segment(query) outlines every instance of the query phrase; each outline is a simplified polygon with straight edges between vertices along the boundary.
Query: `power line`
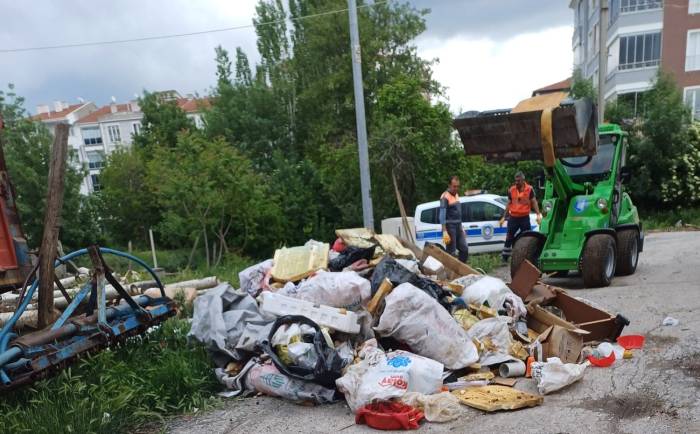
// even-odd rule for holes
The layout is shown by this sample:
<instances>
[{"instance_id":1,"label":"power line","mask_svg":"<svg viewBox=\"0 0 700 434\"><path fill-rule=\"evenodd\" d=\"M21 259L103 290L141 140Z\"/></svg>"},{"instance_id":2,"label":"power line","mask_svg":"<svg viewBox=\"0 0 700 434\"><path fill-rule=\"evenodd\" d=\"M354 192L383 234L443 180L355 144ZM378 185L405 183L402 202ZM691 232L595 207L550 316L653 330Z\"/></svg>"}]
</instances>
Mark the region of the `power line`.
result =
<instances>
[{"instance_id":1,"label":"power line","mask_svg":"<svg viewBox=\"0 0 700 434\"><path fill-rule=\"evenodd\" d=\"M297 17L287 18L255 24L245 25L184 33L150 36L136 38L102 41L75 43L46 46L28 47L20 48L0 49L0 53L10 53L48 50L94 46L113 45L127 43L178 38L233 31L242 29L266 26L283 23L288 21L295 22L319 17L348 12L349 8L344 8ZM388 3L392 0L381 0L373 3L358 6L358 9L363 8L369 8Z\"/></svg>"}]
</instances>

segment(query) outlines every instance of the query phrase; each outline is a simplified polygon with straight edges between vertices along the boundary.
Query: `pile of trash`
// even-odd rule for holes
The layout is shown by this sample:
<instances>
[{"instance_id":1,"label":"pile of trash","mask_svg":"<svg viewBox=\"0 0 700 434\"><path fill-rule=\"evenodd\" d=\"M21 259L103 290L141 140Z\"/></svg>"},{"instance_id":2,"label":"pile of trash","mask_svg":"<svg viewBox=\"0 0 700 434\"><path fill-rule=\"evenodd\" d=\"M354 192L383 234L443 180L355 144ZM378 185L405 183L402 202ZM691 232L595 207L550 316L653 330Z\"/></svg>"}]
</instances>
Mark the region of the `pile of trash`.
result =
<instances>
[{"instance_id":1,"label":"pile of trash","mask_svg":"<svg viewBox=\"0 0 700 434\"><path fill-rule=\"evenodd\" d=\"M224 282L196 298L190 336L206 345L215 361L217 378L227 389L223 396L263 394L299 402L330 403L344 399L356 416L356 422L384 429L415 429L423 418L433 423L457 419L462 404L485 411L509 410L542 404L543 396L580 380L590 364L598 366L630 356L629 350L614 343L629 322L620 315L615 316L560 289L540 282L540 271L526 261L509 284L478 272L430 243L422 251L388 234L379 235L365 229L336 230L337 240L331 245L311 240L303 246L277 249L273 258L241 271L239 290ZM525 393L512 387L520 377L532 377L540 394Z\"/></svg>"}]
</instances>

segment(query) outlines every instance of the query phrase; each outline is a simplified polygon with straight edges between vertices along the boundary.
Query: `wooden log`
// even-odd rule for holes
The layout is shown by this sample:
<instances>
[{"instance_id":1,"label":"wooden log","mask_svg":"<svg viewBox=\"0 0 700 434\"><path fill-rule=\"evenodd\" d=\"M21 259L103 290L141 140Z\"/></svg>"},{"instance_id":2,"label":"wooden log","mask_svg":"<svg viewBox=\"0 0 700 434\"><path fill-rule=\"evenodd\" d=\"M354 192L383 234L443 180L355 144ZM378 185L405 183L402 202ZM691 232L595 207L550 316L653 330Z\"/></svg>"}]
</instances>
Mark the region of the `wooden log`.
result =
<instances>
[{"instance_id":1,"label":"wooden log","mask_svg":"<svg viewBox=\"0 0 700 434\"><path fill-rule=\"evenodd\" d=\"M63 202L65 174L67 155L68 150L67 145L69 128L68 124L58 124L55 128L55 133L49 169L47 197L42 241L39 254L39 292L38 325L41 329L54 321L54 263L57 253L60 224L60 218Z\"/></svg>"}]
</instances>

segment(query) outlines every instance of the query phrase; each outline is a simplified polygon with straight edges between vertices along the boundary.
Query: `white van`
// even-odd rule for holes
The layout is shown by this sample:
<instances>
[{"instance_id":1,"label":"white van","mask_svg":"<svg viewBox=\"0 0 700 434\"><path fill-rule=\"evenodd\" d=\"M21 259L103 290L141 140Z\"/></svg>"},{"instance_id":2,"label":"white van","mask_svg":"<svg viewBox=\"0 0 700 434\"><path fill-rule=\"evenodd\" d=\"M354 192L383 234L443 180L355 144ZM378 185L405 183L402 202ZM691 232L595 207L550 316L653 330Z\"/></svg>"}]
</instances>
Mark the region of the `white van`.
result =
<instances>
[{"instance_id":1,"label":"white van","mask_svg":"<svg viewBox=\"0 0 700 434\"><path fill-rule=\"evenodd\" d=\"M507 223L499 227L499 220L504 213L508 201L507 197L491 194L479 194L468 196L461 196L460 200L462 208L462 224L466 233L470 253L493 252L500 252L503 247L507 232ZM420 204L416 207L414 220L416 235L416 243L421 249L428 242L443 245L442 236L442 229L439 223L439 201ZM530 217L532 230L539 230L536 220L536 214L531 213Z\"/></svg>"}]
</instances>

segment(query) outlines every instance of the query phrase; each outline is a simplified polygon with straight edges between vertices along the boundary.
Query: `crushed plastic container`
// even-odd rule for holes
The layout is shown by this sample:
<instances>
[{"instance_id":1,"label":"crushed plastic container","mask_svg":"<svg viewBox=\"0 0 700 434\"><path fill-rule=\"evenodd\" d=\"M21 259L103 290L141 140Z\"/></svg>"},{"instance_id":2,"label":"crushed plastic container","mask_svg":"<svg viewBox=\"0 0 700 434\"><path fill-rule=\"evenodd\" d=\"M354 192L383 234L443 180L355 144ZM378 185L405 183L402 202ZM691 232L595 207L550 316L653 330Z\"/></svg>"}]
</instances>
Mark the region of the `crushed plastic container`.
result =
<instances>
[{"instance_id":1,"label":"crushed plastic container","mask_svg":"<svg viewBox=\"0 0 700 434\"><path fill-rule=\"evenodd\" d=\"M373 428L383 430L399 430L418 429L420 420L425 416L423 412L411 406L402 403L394 402L380 402L367 405L359 409L356 415L356 424L360 424L364 423Z\"/></svg>"},{"instance_id":2,"label":"crushed plastic container","mask_svg":"<svg viewBox=\"0 0 700 434\"><path fill-rule=\"evenodd\" d=\"M642 335L626 335L624 336L619 336L617 339L618 344L627 350L637 349L641 349L644 345L645 341L645 337Z\"/></svg>"},{"instance_id":3,"label":"crushed plastic container","mask_svg":"<svg viewBox=\"0 0 700 434\"><path fill-rule=\"evenodd\" d=\"M308 318L320 325L339 331L352 334L358 334L361 328L358 315L353 312L342 309L321 305L315 304L311 302L290 297L270 292L262 292L261 297L260 310L267 313L278 316L289 315L300 315Z\"/></svg>"}]
</instances>

